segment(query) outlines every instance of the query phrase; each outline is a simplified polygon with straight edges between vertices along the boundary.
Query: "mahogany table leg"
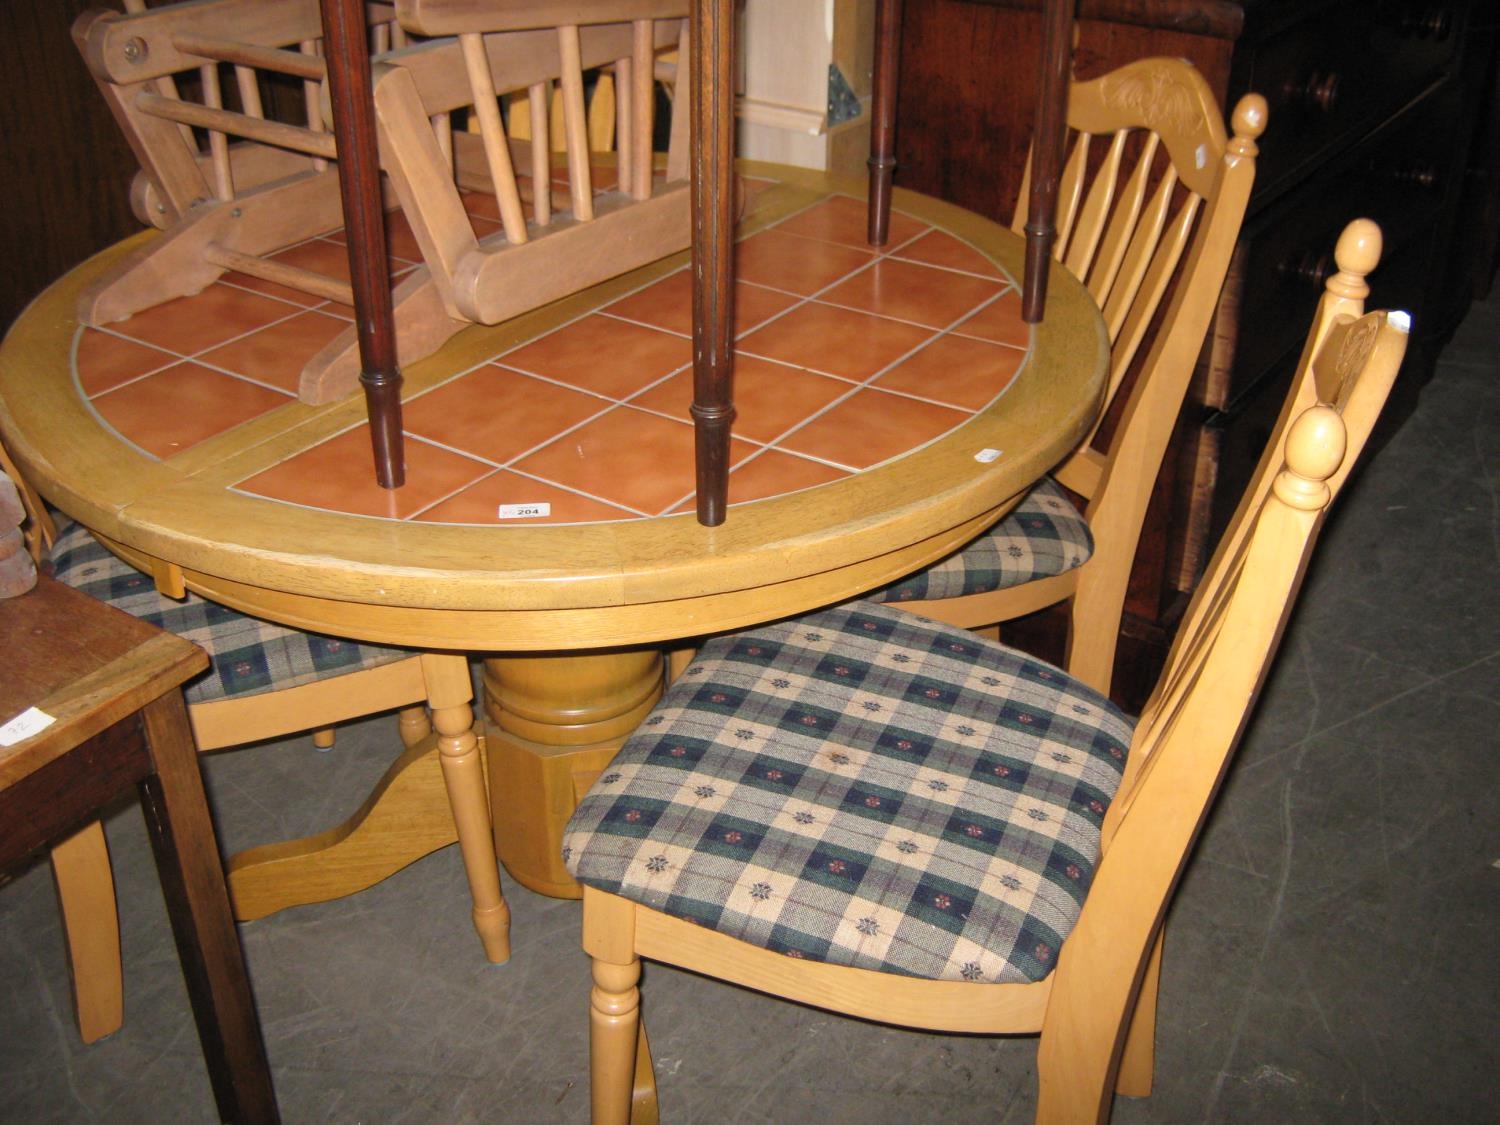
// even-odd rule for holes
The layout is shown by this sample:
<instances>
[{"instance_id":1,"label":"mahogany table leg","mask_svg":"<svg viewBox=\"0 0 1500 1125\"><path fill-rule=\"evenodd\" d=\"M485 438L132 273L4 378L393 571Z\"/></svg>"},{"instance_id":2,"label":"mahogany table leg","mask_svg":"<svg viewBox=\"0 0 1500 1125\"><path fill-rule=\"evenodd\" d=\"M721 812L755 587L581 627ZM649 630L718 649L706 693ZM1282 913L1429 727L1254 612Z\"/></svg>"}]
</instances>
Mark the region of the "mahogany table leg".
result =
<instances>
[{"instance_id":1,"label":"mahogany table leg","mask_svg":"<svg viewBox=\"0 0 1500 1125\"><path fill-rule=\"evenodd\" d=\"M871 154L869 158L868 223L867 242L874 247L884 246L888 238L893 176L896 163L894 140L902 10L902 0L881 0L876 13L875 50L871 112Z\"/></svg>"},{"instance_id":2,"label":"mahogany table leg","mask_svg":"<svg viewBox=\"0 0 1500 1125\"><path fill-rule=\"evenodd\" d=\"M400 391L402 379L397 362L374 117L364 0L320 0L328 57L328 85L339 158L341 187L362 366L360 380L365 390L377 480L383 488L399 488L405 480Z\"/></svg>"},{"instance_id":3,"label":"mahogany table leg","mask_svg":"<svg viewBox=\"0 0 1500 1125\"><path fill-rule=\"evenodd\" d=\"M279 1119L250 986L224 884L217 842L204 793L198 760L182 696L174 691L143 708L142 716L155 770L140 781L139 788L163 889L221 1118L227 1122L273 1122Z\"/></svg>"},{"instance_id":4,"label":"mahogany table leg","mask_svg":"<svg viewBox=\"0 0 1500 1125\"><path fill-rule=\"evenodd\" d=\"M1048 0L1044 3L1038 87L1038 102L1033 144L1032 171L1025 229L1026 247L1022 316L1026 323L1038 323L1044 315L1047 281L1055 237L1056 200L1065 140L1067 89L1075 0Z\"/></svg>"},{"instance_id":5,"label":"mahogany table leg","mask_svg":"<svg viewBox=\"0 0 1500 1125\"><path fill-rule=\"evenodd\" d=\"M657 649L571 655L491 658L484 663L484 704L495 844L509 875L532 890L557 897L578 897L581 893L561 859L561 831L581 797L662 694L664 657Z\"/></svg>"},{"instance_id":6,"label":"mahogany table leg","mask_svg":"<svg viewBox=\"0 0 1500 1125\"><path fill-rule=\"evenodd\" d=\"M732 399L734 295L733 284L734 225L732 0L695 0L692 8L691 67L691 183L694 373L694 396L690 411L695 427L696 508L698 521L705 526L721 525L726 515L730 431L735 412Z\"/></svg>"}]
</instances>

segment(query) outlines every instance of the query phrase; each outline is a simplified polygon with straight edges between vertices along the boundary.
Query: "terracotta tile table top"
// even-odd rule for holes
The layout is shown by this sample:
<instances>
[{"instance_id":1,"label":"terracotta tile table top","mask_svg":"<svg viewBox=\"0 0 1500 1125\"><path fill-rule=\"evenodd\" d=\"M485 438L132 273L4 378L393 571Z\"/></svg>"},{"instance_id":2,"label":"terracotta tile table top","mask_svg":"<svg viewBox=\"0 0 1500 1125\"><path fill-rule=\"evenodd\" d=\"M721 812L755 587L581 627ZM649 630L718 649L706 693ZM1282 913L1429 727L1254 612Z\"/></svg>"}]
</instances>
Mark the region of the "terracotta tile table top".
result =
<instances>
[{"instance_id":1,"label":"terracotta tile table top","mask_svg":"<svg viewBox=\"0 0 1500 1125\"><path fill-rule=\"evenodd\" d=\"M43 408L0 369L0 422L56 503L146 559L181 566L205 590L220 579L361 602L387 595L411 606L512 608L504 594L445 588L465 567L449 558L476 548L472 528L515 533L483 548L492 565L516 575L515 560L557 554L556 541L528 538L560 525L597 529L573 540L587 557L619 550L633 561L599 557L561 598L583 606L629 600L629 576L653 574L683 590L705 583L682 555L663 561L655 530L607 530L690 520L694 504L690 285L685 253L495 328L472 328L403 373L408 483L391 492L375 485L359 396L317 408L295 398L300 366L351 321L351 309L237 275L109 326L34 329L39 313L24 315L6 349L49 367L50 427L89 431L70 467L32 441ZM1066 451L1089 424L1102 382L1102 329L1088 296L1064 274L1059 311L1035 331L1019 319L1019 239L978 217L922 197L899 195L887 246L868 247L860 186L800 172L772 180L751 174L736 261L736 373L728 519L708 550L764 550L770 567L800 578L878 551L874 524L862 523L852 538L831 536L824 562L775 545L804 537L786 521L874 518L898 508L906 522L886 551L997 510ZM350 588L348 572L391 572L398 587L424 566L422 556L439 559L440 585L371 595ZM287 259L336 271L344 249L337 232L285 251ZM393 275L419 268L399 218L390 231ZM375 531L387 524L429 528L418 553L405 533ZM954 508L923 516L924 488ZM66 348L66 372L52 371L52 355ZM51 298L63 310L72 274ZM1062 394L1062 411L1038 406ZM828 490L869 480L847 495Z\"/></svg>"},{"instance_id":2,"label":"terracotta tile table top","mask_svg":"<svg viewBox=\"0 0 1500 1125\"><path fill-rule=\"evenodd\" d=\"M1024 361L1029 338L1013 280L960 239L898 212L889 245L877 253L864 244L864 203L843 195L814 203L743 240L737 257L737 404L729 493L732 505L815 486L883 463L955 429L1003 393ZM390 495L374 485L358 432L333 436L235 484L240 490L283 503L384 518L490 524L509 518L547 523L631 519L689 510L693 505L690 277L686 266L406 398L404 424L411 464L408 487ZM349 309L232 275L197 295L175 300L105 328L82 328L74 366L79 388L107 426L148 455L165 459L289 403L303 362L349 323ZM284 258L337 273L344 251L336 233L285 252ZM398 224L391 241L395 274L412 270Z\"/></svg>"}]
</instances>

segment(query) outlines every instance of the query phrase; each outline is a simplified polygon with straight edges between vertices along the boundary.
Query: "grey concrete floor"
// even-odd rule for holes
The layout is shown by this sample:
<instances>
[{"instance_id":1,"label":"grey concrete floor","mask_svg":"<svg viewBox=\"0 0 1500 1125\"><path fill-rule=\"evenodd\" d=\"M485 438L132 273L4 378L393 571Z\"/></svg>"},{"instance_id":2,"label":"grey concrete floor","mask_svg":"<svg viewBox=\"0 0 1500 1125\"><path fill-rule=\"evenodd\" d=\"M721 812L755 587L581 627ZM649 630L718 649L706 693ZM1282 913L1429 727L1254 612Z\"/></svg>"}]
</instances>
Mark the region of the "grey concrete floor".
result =
<instances>
[{"instance_id":1,"label":"grey concrete floor","mask_svg":"<svg viewBox=\"0 0 1500 1125\"><path fill-rule=\"evenodd\" d=\"M1500 820L1494 814L1500 767L1500 297L1474 306L1409 415L1366 465L1332 519L1275 674L1170 917L1154 1096L1116 1102L1115 1122L1493 1122L1500 1089ZM513 912L514 958L505 966L486 965L468 922L467 891L456 849L444 849L362 894L248 923L241 928L286 1122L580 1122L587 1119L586 962L578 947L579 906L506 885ZM930 1036L840 1018L660 967L648 967L644 987L665 1119L672 1122L1028 1122L1035 1100L1034 1040ZM208 1122L215 1114L138 807L127 805L107 821L119 887L127 994L125 1028L93 1047L78 1042L50 874L42 863L0 888L0 1122ZM213 757L206 767L226 850L321 829L347 815L393 754L394 724L383 718L349 727L326 755L302 738Z\"/></svg>"}]
</instances>

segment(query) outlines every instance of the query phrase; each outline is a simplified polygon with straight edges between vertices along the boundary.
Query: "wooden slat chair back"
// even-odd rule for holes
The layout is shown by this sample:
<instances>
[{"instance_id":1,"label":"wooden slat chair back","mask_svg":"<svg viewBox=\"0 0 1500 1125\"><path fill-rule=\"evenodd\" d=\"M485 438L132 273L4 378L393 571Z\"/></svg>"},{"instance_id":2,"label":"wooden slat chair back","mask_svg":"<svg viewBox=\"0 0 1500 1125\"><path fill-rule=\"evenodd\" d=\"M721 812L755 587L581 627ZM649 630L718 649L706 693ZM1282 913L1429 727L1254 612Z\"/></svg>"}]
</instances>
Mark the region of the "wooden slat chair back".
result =
<instances>
[{"instance_id":1,"label":"wooden slat chair back","mask_svg":"<svg viewBox=\"0 0 1500 1125\"><path fill-rule=\"evenodd\" d=\"M657 54L685 43L687 0L610 0L492 5L433 0L401 0L396 14L408 31L425 36L456 36L463 62L456 69L444 55L421 49L389 55L373 82L385 167L420 245L444 314L455 322L493 324L688 246L687 114L675 114L665 177L657 175L653 150L655 61ZM584 72L611 65L616 81L616 186L603 192L595 182L584 96ZM556 209L548 186L553 177L551 106L554 81L561 104L568 190L564 211ZM461 192L490 193L504 230L482 240L475 234ZM507 138L497 97L525 92L532 108L528 141ZM479 134L455 134L451 153L427 123L432 115L466 109L478 119Z\"/></svg>"},{"instance_id":2,"label":"wooden slat chair back","mask_svg":"<svg viewBox=\"0 0 1500 1125\"><path fill-rule=\"evenodd\" d=\"M640 1022L639 958L653 959L836 1012L912 1027L961 1033L1040 1033L1038 1121L1104 1121L1115 1093L1150 1093L1157 943L1169 903L1264 682L1329 505L1370 433L1404 354L1409 326L1405 313L1361 313L1360 300L1330 290L1269 449L1207 574L1150 702L1136 724L1066 673L967 632L861 602L709 642L582 803L566 838L570 867L585 885L583 943L594 962L591 1022L594 1122L623 1122L654 1095ZM1357 280L1372 266L1379 241L1363 226L1341 242L1342 281ZM1069 919L1049 896L1071 878L1080 880ZM946 693L942 715L921 698Z\"/></svg>"},{"instance_id":3,"label":"wooden slat chair back","mask_svg":"<svg viewBox=\"0 0 1500 1125\"><path fill-rule=\"evenodd\" d=\"M90 9L75 21L72 35L142 169L131 194L138 218L167 233L141 248L82 294L78 316L84 324L106 324L177 297L198 292L231 269L345 304L354 302L348 281L274 261L274 252L343 225L338 189L330 164L338 155L324 108L325 61L321 55L322 28L317 0L200 0L147 9L133 0L126 13ZM408 41L389 5L372 4L370 14L375 49ZM292 121L269 113L263 94L272 82L301 86Z\"/></svg>"},{"instance_id":4,"label":"wooden slat chair back","mask_svg":"<svg viewBox=\"0 0 1500 1125\"><path fill-rule=\"evenodd\" d=\"M1111 432L1096 431L1054 471L1045 491L1034 490L1007 519L952 557L870 596L922 615L972 628L1018 618L1071 597L1067 666L1071 674L1107 692L1110 688L1116 643L1131 568L1152 489L1191 379L1240 230L1254 177L1257 138L1266 125L1266 104L1259 95L1246 95L1235 108L1229 137L1208 84L1188 62L1176 59L1145 59L1071 88L1067 116L1071 141L1059 186L1055 254L1089 289L1102 308L1112 346L1105 410ZM1026 529L1039 517L1048 537L1059 524L1064 529L1044 548ZM1035 568L1008 574L1003 559L1022 550ZM1082 519L1066 505L1057 483L1082 499ZM1057 543L1090 541L1093 547L1058 552ZM1013 228L1024 228L1026 184ZM991 582L972 582L985 571ZM1032 511L1040 503L1057 511Z\"/></svg>"},{"instance_id":5,"label":"wooden slat chair back","mask_svg":"<svg viewBox=\"0 0 1500 1125\"><path fill-rule=\"evenodd\" d=\"M314 729L319 747L332 746L332 725L398 708L399 755L376 790L392 799L384 809L368 804L345 825L317 836L256 846L229 857L227 875L236 919L252 920L292 906L353 894L455 839L462 845L475 899L473 918L491 961L509 957L508 914L499 890L479 762L470 731L473 720L468 662L461 654L426 654L347 643L341 669L242 692L211 690L201 699L189 694L188 717L200 752L233 748ZM102 828L96 821L51 852L74 975L76 1010L81 1036L89 1043L120 1028L123 986L113 882ZM180 603L151 590L151 580L93 542L78 524L60 530L45 504L0 442L0 468L17 484L27 521L22 530L37 566L51 573L55 549L59 579L139 617L172 610ZM183 633L216 658L228 646L245 659L250 641L244 616L224 609L205 616L213 622ZM281 633L293 637L297 631L266 624L261 640L270 648ZM457 769L470 767L472 786L448 777L450 755ZM279 656L267 660L268 670L292 662ZM110 551L128 557L124 545L110 544ZM211 666L210 681L229 678ZM233 639L233 646L214 643L218 635ZM436 754L429 738L437 728Z\"/></svg>"}]
</instances>

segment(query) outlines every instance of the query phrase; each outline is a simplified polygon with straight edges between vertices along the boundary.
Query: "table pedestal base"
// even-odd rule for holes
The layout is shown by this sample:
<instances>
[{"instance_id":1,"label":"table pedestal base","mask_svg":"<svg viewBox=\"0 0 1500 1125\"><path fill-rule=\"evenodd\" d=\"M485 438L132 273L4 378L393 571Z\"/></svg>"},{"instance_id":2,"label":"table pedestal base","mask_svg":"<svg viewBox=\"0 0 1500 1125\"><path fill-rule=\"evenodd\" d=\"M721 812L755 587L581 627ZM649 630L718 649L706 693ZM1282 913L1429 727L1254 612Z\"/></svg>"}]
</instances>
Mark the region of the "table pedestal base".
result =
<instances>
[{"instance_id":1,"label":"table pedestal base","mask_svg":"<svg viewBox=\"0 0 1500 1125\"><path fill-rule=\"evenodd\" d=\"M583 795L662 695L664 658L658 649L555 656L491 658L484 663L484 711L493 826L497 853L512 878L533 891L555 897L580 898L581 890L562 864L561 839L564 826Z\"/></svg>"}]
</instances>

